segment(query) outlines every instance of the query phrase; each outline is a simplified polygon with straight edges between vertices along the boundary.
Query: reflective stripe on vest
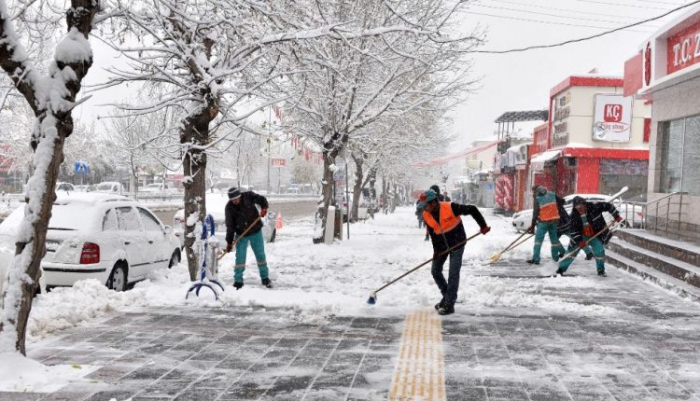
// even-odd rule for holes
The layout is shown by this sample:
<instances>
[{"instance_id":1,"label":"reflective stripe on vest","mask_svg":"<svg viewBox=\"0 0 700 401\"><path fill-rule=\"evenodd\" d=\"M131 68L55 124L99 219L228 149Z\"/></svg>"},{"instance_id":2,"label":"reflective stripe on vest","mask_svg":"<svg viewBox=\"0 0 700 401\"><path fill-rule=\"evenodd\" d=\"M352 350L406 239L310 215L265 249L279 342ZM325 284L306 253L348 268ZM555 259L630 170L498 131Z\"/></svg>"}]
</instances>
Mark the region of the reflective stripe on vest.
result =
<instances>
[{"instance_id":1,"label":"reflective stripe on vest","mask_svg":"<svg viewBox=\"0 0 700 401\"><path fill-rule=\"evenodd\" d=\"M460 216L454 214L451 207L451 202L439 202L440 211L439 214L440 220L439 224L433 217L431 213L424 211L423 215L425 223L430 226L436 234L440 234L448 232L458 226L461 221Z\"/></svg>"},{"instance_id":2,"label":"reflective stripe on vest","mask_svg":"<svg viewBox=\"0 0 700 401\"><path fill-rule=\"evenodd\" d=\"M539 215L538 217L541 222L546 222L560 219L558 207L556 202L556 198L553 193L549 192L545 195L536 197L539 204Z\"/></svg>"}]
</instances>

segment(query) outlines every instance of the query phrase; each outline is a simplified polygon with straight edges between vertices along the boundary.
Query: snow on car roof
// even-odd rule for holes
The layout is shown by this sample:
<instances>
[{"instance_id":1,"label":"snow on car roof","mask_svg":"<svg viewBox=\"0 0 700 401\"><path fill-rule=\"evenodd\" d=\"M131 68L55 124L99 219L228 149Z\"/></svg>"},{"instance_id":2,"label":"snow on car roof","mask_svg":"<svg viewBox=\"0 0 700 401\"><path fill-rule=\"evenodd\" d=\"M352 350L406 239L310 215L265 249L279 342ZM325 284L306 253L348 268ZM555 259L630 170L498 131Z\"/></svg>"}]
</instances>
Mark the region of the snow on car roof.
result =
<instances>
[{"instance_id":1,"label":"snow on car roof","mask_svg":"<svg viewBox=\"0 0 700 401\"><path fill-rule=\"evenodd\" d=\"M62 193L58 194L57 198L53 205L61 205L79 203L90 205L107 202L115 202L119 201L136 203L133 200L124 196L116 195L105 193L90 193L74 192L69 194Z\"/></svg>"}]
</instances>

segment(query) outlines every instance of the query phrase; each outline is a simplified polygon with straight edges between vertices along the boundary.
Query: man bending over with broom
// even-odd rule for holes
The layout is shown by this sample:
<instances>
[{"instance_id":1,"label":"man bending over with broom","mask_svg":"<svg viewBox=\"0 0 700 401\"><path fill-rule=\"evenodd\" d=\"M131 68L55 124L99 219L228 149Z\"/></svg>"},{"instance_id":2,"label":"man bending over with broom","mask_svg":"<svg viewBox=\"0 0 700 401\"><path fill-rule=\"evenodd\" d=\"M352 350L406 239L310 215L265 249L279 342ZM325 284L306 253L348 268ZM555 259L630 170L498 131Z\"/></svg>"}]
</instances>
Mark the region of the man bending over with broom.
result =
<instances>
[{"instance_id":1,"label":"man bending over with broom","mask_svg":"<svg viewBox=\"0 0 700 401\"><path fill-rule=\"evenodd\" d=\"M604 202L594 203L588 202L583 198L578 196L573 199L574 210L571 213L571 236L572 240L569 245L569 253L564 259L559 262L559 267L555 274L559 275L563 275L571 264L578 253L578 251L590 245L596 260L597 274L603 277L607 276L605 270L604 262L605 256L604 245L608 242L612 235L602 213L607 211L614 216L616 222L623 221L615 207L610 202Z\"/></svg>"},{"instance_id":2,"label":"man bending over with broom","mask_svg":"<svg viewBox=\"0 0 700 401\"><path fill-rule=\"evenodd\" d=\"M471 215L480 227L481 234L489 233L490 229L478 208L472 205L465 205L449 202L440 202L437 193L431 189L421 195L421 200L424 204L423 217L433 245L434 255L431 271L433 277L442 294L442 300L434 306L440 315L448 315L454 313L454 305L457 298L464 246L467 238L460 215ZM443 272L443 266L449 254L450 258L449 273L448 281L446 281Z\"/></svg>"},{"instance_id":3,"label":"man bending over with broom","mask_svg":"<svg viewBox=\"0 0 700 401\"><path fill-rule=\"evenodd\" d=\"M228 253L232 251L235 237L236 254L234 272L234 287L239 291L243 286L243 274L245 269L247 249L249 242L256 258L262 285L268 288L272 288L272 283L268 276L269 272L266 260L262 230L263 224L260 218L265 217L269 203L266 198L251 191L241 193L240 189L233 187L228 190L229 201L225 208L226 240L227 245L225 252ZM259 214L255 205L257 204L261 209Z\"/></svg>"}]
</instances>

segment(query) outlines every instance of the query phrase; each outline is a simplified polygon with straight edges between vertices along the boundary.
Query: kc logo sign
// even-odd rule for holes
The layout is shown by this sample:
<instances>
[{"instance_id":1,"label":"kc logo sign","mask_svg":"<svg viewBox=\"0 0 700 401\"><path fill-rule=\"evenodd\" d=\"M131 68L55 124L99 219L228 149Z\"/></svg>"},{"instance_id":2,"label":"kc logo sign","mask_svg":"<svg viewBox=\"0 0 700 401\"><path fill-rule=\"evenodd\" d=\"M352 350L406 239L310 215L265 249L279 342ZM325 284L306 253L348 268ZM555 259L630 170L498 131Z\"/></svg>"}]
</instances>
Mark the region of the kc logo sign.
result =
<instances>
[{"instance_id":1,"label":"kc logo sign","mask_svg":"<svg viewBox=\"0 0 700 401\"><path fill-rule=\"evenodd\" d=\"M618 123L622 121L623 111L623 105L619 104L605 104L604 109L604 121L607 122L618 122Z\"/></svg>"},{"instance_id":2,"label":"kc logo sign","mask_svg":"<svg viewBox=\"0 0 700 401\"><path fill-rule=\"evenodd\" d=\"M594 120L592 129L593 139L598 141L617 142L630 142L632 115L632 97L626 97L622 95L612 94L596 94L595 99Z\"/></svg>"}]
</instances>

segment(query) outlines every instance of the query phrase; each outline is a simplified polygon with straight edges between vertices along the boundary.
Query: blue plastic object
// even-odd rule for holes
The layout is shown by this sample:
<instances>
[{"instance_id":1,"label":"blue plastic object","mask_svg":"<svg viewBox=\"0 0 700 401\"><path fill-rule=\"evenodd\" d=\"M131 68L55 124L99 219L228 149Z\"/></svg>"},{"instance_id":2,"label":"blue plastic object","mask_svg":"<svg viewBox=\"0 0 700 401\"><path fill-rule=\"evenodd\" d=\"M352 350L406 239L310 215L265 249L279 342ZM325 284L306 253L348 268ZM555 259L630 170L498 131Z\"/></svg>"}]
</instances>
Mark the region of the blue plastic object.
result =
<instances>
[{"instance_id":1,"label":"blue plastic object","mask_svg":"<svg viewBox=\"0 0 700 401\"><path fill-rule=\"evenodd\" d=\"M207 277L208 266L207 265L208 255L211 251L212 253L210 260L216 265L218 259L214 253L214 248L210 248L208 239L215 235L215 223L212 215L208 213L203 225L201 238L202 244L202 253L200 259L200 279L190 287L186 295L186 300L193 290L198 297L201 288L205 287L210 289L214 294L217 301L219 299L218 292L212 284L217 285L223 292L225 290L222 284L215 278L211 278Z\"/></svg>"}]
</instances>

